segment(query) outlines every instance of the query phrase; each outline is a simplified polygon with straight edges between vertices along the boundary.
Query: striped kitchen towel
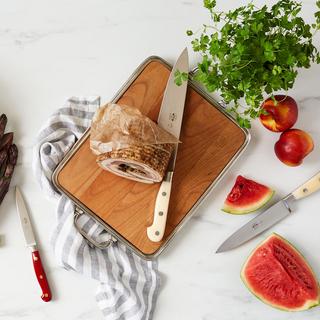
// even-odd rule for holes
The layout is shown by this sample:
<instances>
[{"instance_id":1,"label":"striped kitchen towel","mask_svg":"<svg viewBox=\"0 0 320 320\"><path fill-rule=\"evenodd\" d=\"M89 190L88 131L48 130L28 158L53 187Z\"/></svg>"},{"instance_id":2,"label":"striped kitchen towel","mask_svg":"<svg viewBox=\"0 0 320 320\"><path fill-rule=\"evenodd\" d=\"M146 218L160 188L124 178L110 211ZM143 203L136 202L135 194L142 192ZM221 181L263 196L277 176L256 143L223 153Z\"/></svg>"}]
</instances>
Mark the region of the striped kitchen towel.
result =
<instances>
[{"instance_id":1,"label":"striped kitchen towel","mask_svg":"<svg viewBox=\"0 0 320 320\"><path fill-rule=\"evenodd\" d=\"M52 198L58 198L57 217L52 236L53 248L58 261L65 269L75 271L91 277L100 282L96 296L97 302L105 318L109 320L123 319L148 320L152 318L159 289L160 279L157 268L157 261L147 261L141 258L118 241L106 249L91 248L74 226L73 217L75 208L72 202L56 190L52 184L51 177L55 168L69 150L90 124L93 115L100 102L100 97L71 97L65 105L52 115L40 131L34 150L33 169L36 177L42 189ZM81 216L81 227L95 240L110 237L91 217Z\"/></svg>"}]
</instances>

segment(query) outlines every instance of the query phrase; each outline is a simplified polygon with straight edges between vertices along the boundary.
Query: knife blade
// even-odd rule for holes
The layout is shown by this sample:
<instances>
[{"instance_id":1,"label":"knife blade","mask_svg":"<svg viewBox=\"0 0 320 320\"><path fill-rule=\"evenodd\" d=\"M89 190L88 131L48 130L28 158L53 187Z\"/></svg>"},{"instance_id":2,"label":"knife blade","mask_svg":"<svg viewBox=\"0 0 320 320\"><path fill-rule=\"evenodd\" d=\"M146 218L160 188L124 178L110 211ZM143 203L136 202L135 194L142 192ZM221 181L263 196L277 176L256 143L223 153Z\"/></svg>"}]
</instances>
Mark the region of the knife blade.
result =
<instances>
[{"instance_id":1,"label":"knife blade","mask_svg":"<svg viewBox=\"0 0 320 320\"><path fill-rule=\"evenodd\" d=\"M32 226L27 208L24 200L20 191L18 187L16 187L16 205L26 243L27 247L31 248L32 255L32 259L35 272L37 279L42 291L42 295L41 296L42 300L46 302L50 301L52 296L45 272L43 268L41 259L35 238Z\"/></svg>"},{"instance_id":2,"label":"knife blade","mask_svg":"<svg viewBox=\"0 0 320 320\"><path fill-rule=\"evenodd\" d=\"M237 247L258 235L287 216L292 212L289 204L286 199L282 199L274 205L251 220L225 240L217 250L216 253L227 251L233 249Z\"/></svg>"},{"instance_id":3,"label":"knife blade","mask_svg":"<svg viewBox=\"0 0 320 320\"><path fill-rule=\"evenodd\" d=\"M269 228L289 215L293 212L292 207L293 202L297 200L301 199L311 194L320 189L320 173L318 173L310 179L287 196L251 220L239 229L223 242L217 250L216 253L224 252L236 248L253 238Z\"/></svg>"},{"instance_id":4,"label":"knife blade","mask_svg":"<svg viewBox=\"0 0 320 320\"><path fill-rule=\"evenodd\" d=\"M185 100L187 89L187 81L185 81L179 86L174 83L175 73L177 70L188 74L189 70L188 52L186 47L180 55L170 73L164 94L158 118L158 125L179 139L184 111ZM153 221L153 224L147 228L147 235L150 240L154 242L158 242L162 240L164 234L170 197L173 174L175 165L178 148L178 143L174 150L168 165L167 171L161 184L156 198Z\"/></svg>"}]
</instances>

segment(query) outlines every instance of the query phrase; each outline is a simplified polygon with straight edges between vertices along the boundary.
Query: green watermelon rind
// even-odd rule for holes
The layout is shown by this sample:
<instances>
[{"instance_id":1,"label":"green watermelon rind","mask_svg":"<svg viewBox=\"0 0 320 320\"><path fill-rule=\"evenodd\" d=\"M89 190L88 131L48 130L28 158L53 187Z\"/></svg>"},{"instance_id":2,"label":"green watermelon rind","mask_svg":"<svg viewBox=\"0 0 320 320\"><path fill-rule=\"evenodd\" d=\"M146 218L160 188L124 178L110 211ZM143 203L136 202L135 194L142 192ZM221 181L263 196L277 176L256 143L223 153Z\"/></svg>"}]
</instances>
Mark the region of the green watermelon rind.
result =
<instances>
[{"instance_id":1,"label":"green watermelon rind","mask_svg":"<svg viewBox=\"0 0 320 320\"><path fill-rule=\"evenodd\" d=\"M271 199L275 193L275 191L270 189L269 189L267 193L260 199L260 201L254 203L253 205L244 207L244 209L238 208L238 209L226 204L225 203L223 207L221 210L227 213L233 214L235 215L239 215L251 213L260 209L266 205Z\"/></svg>"},{"instance_id":2,"label":"green watermelon rind","mask_svg":"<svg viewBox=\"0 0 320 320\"><path fill-rule=\"evenodd\" d=\"M318 281L316 281L318 285L318 296L317 300L307 300L305 304L298 308L292 309L271 303L262 297L255 293L254 289L249 285L244 274L247 265L250 259L256 251L259 248L267 242L273 237L276 237L284 242L292 248L305 263L307 266L314 279L318 279L317 278L313 270L302 254L298 251L296 247L292 245L289 241L285 239L276 233L272 233L272 234L259 244L252 252L247 259L242 268L240 275L241 279L250 292L257 298L264 303L270 306L279 310L290 312L304 311L320 305L320 289Z\"/></svg>"}]
</instances>

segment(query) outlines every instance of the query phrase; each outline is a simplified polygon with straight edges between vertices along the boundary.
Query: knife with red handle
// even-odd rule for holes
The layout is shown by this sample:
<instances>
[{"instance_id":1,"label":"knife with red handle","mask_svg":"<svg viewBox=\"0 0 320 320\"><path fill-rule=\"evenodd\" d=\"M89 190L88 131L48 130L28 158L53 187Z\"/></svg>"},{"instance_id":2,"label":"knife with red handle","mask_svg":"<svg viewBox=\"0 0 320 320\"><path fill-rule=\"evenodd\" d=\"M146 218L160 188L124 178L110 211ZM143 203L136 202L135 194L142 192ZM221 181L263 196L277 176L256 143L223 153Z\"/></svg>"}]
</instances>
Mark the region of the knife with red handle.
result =
<instances>
[{"instance_id":1,"label":"knife with red handle","mask_svg":"<svg viewBox=\"0 0 320 320\"><path fill-rule=\"evenodd\" d=\"M29 215L23 198L21 193L18 187L16 187L16 204L26 242L27 246L31 249L32 253L32 259L35 272L37 279L42 291L42 295L41 296L42 300L46 302L50 301L52 297L50 289L44 269L42 263L39 252L36 245L36 242Z\"/></svg>"},{"instance_id":2,"label":"knife with red handle","mask_svg":"<svg viewBox=\"0 0 320 320\"><path fill-rule=\"evenodd\" d=\"M51 293L50 289L45 272L43 268L42 263L39 252L40 251L36 250L32 252L32 256L33 264L37 279L42 291L42 293L41 297L43 301L47 302L51 300Z\"/></svg>"}]
</instances>

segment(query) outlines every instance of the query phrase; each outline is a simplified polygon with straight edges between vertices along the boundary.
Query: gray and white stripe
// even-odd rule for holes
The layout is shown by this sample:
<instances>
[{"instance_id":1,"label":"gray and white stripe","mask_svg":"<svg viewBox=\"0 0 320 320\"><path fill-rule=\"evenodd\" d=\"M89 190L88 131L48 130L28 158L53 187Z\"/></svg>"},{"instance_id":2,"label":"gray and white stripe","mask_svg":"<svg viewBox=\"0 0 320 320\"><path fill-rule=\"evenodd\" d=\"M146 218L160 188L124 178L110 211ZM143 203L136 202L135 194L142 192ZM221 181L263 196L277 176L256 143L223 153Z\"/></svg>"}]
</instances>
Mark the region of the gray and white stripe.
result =
<instances>
[{"instance_id":1,"label":"gray and white stripe","mask_svg":"<svg viewBox=\"0 0 320 320\"><path fill-rule=\"evenodd\" d=\"M131 251L121 243L117 242L107 249L92 248L88 244L74 227L73 218L75 208L73 203L55 189L51 181L52 173L58 164L91 123L91 119L100 102L99 97L72 97L50 117L39 133L34 150L33 170L41 187L49 197L58 199L57 218L51 239L57 260L65 269L75 271L87 275L100 282L96 296L97 303L106 319L111 320L148 320L152 318L159 289L160 280L157 268L157 261L148 261L144 260ZM80 220L81 227L95 239L110 237L94 220L87 216L82 216Z\"/></svg>"}]
</instances>

